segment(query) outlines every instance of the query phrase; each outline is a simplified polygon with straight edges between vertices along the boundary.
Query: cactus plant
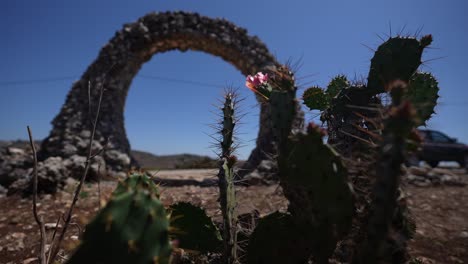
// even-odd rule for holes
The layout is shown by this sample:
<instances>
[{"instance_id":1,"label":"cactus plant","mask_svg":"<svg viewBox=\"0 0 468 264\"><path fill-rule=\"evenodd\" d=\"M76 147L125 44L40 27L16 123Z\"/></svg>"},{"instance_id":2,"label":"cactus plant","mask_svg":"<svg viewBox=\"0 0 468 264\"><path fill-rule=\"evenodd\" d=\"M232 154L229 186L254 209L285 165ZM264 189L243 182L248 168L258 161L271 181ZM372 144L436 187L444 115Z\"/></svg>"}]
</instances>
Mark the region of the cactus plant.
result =
<instances>
[{"instance_id":1,"label":"cactus plant","mask_svg":"<svg viewBox=\"0 0 468 264\"><path fill-rule=\"evenodd\" d=\"M284 213L276 212L261 218L256 228L250 237L247 254L247 263L264 264L304 263L306 263L309 258L311 250L308 238L305 234L310 230L303 229L295 224L291 215Z\"/></svg>"},{"instance_id":2,"label":"cactus plant","mask_svg":"<svg viewBox=\"0 0 468 264\"><path fill-rule=\"evenodd\" d=\"M391 38L380 46L372 59L367 84L351 84L343 74L335 77L324 90L316 86L307 90L303 97L305 105L323 111L321 118L328 124L329 140L336 148L323 143L325 130L312 123L304 131L292 131L297 105L295 97L296 88L293 74L286 66L269 67L267 74L260 73L247 77L246 85L264 99L263 103L268 104L276 146L280 185L289 202L288 213L275 212L262 218L249 238L247 257L248 263L304 263L311 259L316 263L328 263L332 256L348 263L377 263L384 262L401 263L409 260L405 250L406 242L414 233L414 225L404 204L399 186L408 138L414 137L413 130L415 126L425 123L432 114L437 101L438 83L431 74L415 72L421 63L422 51L432 42L432 37L426 36L419 40L399 37ZM216 228L203 210L187 203L179 203L171 206L171 234L166 212L160 201L158 189L147 176L133 173L118 186L108 204L88 226L82 243L68 263L168 263L170 254L169 235L178 240L182 248L204 252L217 251L220 240ZM227 91L224 98L222 119L219 125L220 167L218 175L223 223L224 263L238 263L236 243L237 227L234 165L237 160L233 154L235 148L233 136L237 121L235 108L237 101L235 92ZM377 158L366 165L364 175L367 181L359 181L364 170L355 170L361 163L344 162L339 154L351 154L351 162L375 153ZM391 106L385 107L377 95L386 91L391 97ZM399 242L390 235L395 233L401 234ZM373 144L356 144L351 138ZM353 185L360 189L361 194L353 193ZM371 196L371 202L362 196ZM347 253L342 249L349 246ZM354 210L358 206L364 210ZM347 243L352 238L355 243Z\"/></svg>"},{"instance_id":3,"label":"cactus plant","mask_svg":"<svg viewBox=\"0 0 468 264\"><path fill-rule=\"evenodd\" d=\"M220 138L219 142L220 154L220 166L218 174L218 182L220 194L219 198L223 221L224 258L225 263L233 263L237 262L237 232L236 228L237 224L237 216L235 211L236 203L234 180L235 176L234 167L237 159L233 154L235 148L234 145L234 136L235 126L237 122L236 114L237 100L237 94L232 90L227 90L224 96L224 102L221 108L222 112L222 120L219 124L219 128Z\"/></svg>"},{"instance_id":4,"label":"cactus plant","mask_svg":"<svg viewBox=\"0 0 468 264\"><path fill-rule=\"evenodd\" d=\"M119 196L119 195L135 189L140 188L148 189L148 191L159 199L160 195L159 189L154 183L148 174L143 172L131 172L129 176L124 180L119 182L116 188L113 192L112 196Z\"/></svg>"},{"instance_id":5,"label":"cactus plant","mask_svg":"<svg viewBox=\"0 0 468 264\"><path fill-rule=\"evenodd\" d=\"M420 67L423 50L432 42L432 38L429 34L418 40L399 36L390 38L378 47L371 61L367 84L351 84L344 78L336 78L329 84L335 83L338 88L332 89L330 84L325 92L338 90L335 97L324 99L327 108L322 112L321 120L326 123L329 135L328 142L333 145L340 154L347 157L349 161L346 165L351 168L353 172L349 177L357 189L363 190L356 199L359 203L359 207L365 208L358 217L362 223L367 223L376 204L370 204L366 197L379 191L371 186L377 186L380 181L374 182L383 171L379 170L385 160L375 160L372 156L378 156L378 150L374 146L379 145L385 138L385 129L389 130L387 122L382 120L381 113L387 111L380 101L379 94L389 92L396 81L404 82L405 92L400 96L391 93L392 101L407 99L414 107L416 111L416 116L410 118L413 122L410 127L425 124L432 114L438 97L438 84L434 77L428 73L419 73L416 68ZM395 214L391 223L392 233L400 233L402 238L410 239L409 231L413 226L405 204L400 202L395 210L406 214ZM318 99L320 95L310 99L311 93L306 91L304 95L304 104L317 110L318 103L312 106L309 102ZM389 247L387 255L405 255L404 250ZM359 227L354 234L349 235L351 240L359 240ZM396 201L396 197L387 197L388 191L385 196L390 204L389 208ZM402 124L390 125L401 128L400 133L409 129ZM406 136L401 135L405 140L404 144L409 140ZM375 161L366 163L361 162L369 159ZM396 168L399 163L395 162L392 168ZM401 243L390 238L396 244ZM397 189L393 188L392 196ZM310 89L315 92L316 87ZM405 239L401 239L405 245Z\"/></svg>"},{"instance_id":6,"label":"cactus plant","mask_svg":"<svg viewBox=\"0 0 468 264\"><path fill-rule=\"evenodd\" d=\"M170 225L171 229L170 236L178 241L178 246L186 250L193 250L201 253L216 252L222 247L222 239L219 231L210 218L206 214L204 210L187 202L180 202L169 206L170 218Z\"/></svg>"},{"instance_id":7,"label":"cactus plant","mask_svg":"<svg viewBox=\"0 0 468 264\"><path fill-rule=\"evenodd\" d=\"M401 166L405 159L405 143L415 124L416 113L411 103L403 98L407 88L407 83L400 81L396 81L386 86L390 91L392 99L392 104L388 111L388 116L384 121L384 129L382 133L382 140L379 151L379 156L377 160L376 173L377 177L373 194L373 199L366 229L367 229L366 236L358 249L354 263L380 263L385 260L380 258L381 250L381 245L386 238L397 208L398 189L402 173ZM404 258L397 260L397 262L407 261L403 255ZM393 262L396 260L392 256Z\"/></svg>"},{"instance_id":8,"label":"cactus plant","mask_svg":"<svg viewBox=\"0 0 468 264\"><path fill-rule=\"evenodd\" d=\"M338 156L330 147L323 144L322 137L322 130L311 124L306 134L301 133L291 134L291 128L294 117L294 96L295 88L293 74L284 68L280 68L272 74L274 82L270 82L273 88L268 101L271 105L271 118L274 130L273 132L278 141L278 153L277 160L279 169L280 183L286 197L290 202L288 210L290 214L291 220L301 231L301 238L306 245L298 255L302 258L308 259L311 254L318 263L327 263L335 248L337 241L350 229L353 212L353 202L351 192L346 180L347 173ZM260 222L257 228L264 229L263 225L283 224L272 216L271 221ZM268 263L268 256L248 252L256 256L248 259L255 259L262 258L259 263ZM249 243L258 243L259 238L254 236Z\"/></svg>"},{"instance_id":9,"label":"cactus plant","mask_svg":"<svg viewBox=\"0 0 468 264\"><path fill-rule=\"evenodd\" d=\"M437 103L439 89L437 79L429 73L418 72L413 75L409 82L407 91L404 96L407 99L412 103L416 111L416 125L425 125L435 111L435 107Z\"/></svg>"},{"instance_id":10,"label":"cactus plant","mask_svg":"<svg viewBox=\"0 0 468 264\"><path fill-rule=\"evenodd\" d=\"M133 174L119 184L118 191L113 194L111 200L98 214L92 222L88 224L81 244L68 262L69 264L82 263L157 263L161 264L169 262L171 251L168 234L169 224L165 209L154 191L156 187L153 182L148 182L147 176L140 174ZM134 183L144 183L142 184L135 184L133 188L127 188Z\"/></svg>"}]
</instances>

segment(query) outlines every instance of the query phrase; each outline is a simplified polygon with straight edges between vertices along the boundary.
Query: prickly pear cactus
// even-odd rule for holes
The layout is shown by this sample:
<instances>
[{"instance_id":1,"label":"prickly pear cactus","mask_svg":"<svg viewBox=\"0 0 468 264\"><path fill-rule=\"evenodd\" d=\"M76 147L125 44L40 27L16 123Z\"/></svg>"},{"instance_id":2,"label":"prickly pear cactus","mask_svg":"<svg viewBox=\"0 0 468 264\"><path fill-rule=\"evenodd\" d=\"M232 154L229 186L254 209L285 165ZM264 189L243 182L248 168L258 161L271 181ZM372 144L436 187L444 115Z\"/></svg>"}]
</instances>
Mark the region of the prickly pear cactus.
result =
<instances>
[{"instance_id":1,"label":"prickly pear cactus","mask_svg":"<svg viewBox=\"0 0 468 264\"><path fill-rule=\"evenodd\" d=\"M322 111L328 108L332 103L335 97L343 90L351 86L345 75L339 75L332 79L325 90L317 86L312 86L314 87L309 88L304 92L303 97L304 104L311 110L318 110Z\"/></svg>"},{"instance_id":2,"label":"prickly pear cactus","mask_svg":"<svg viewBox=\"0 0 468 264\"><path fill-rule=\"evenodd\" d=\"M153 182L148 174L141 172L132 172L129 177L122 181L118 184L112 195L115 196L125 193L131 190L134 190L138 188L146 189L158 198L159 198L160 194L158 187Z\"/></svg>"},{"instance_id":3,"label":"prickly pear cactus","mask_svg":"<svg viewBox=\"0 0 468 264\"><path fill-rule=\"evenodd\" d=\"M331 81L326 90L322 90L317 87L313 87L305 91L303 96L304 104L312 110L323 110L321 120L327 123L329 138L328 142L336 146L340 153L345 156L351 156L354 152L363 150L352 146L358 145L370 139L370 133L363 132L362 128L369 130L379 129L373 123L368 121L378 115L378 111L381 106L380 100L377 95L385 92L387 86L394 81L399 80L409 83L407 98L412 102L416 109L419 121L416 125L424 125L433 113L438 96L438 84L434 77L429 74L415 72L421 64L421 57L424 50L432 41L432 36L428 35L418 39L398 36L390 38L378 47L372 59L367 81L367 84L350 84L344 76L340 75L336 77Z\"/></svg>"},{"instance_id":4,"label":"prickly pear cactus","mask_svg":"<svg viewBox=\"0 0 468 264\"><path fill-rule=\"evenodd\" d=\"M286 196L290 203L288 209L297 225L309 228L314 235L311 241L313 257L318 263L327 263L333 252L337 243L350 229L354 210L353 199L347 180L347 172L337 154L330 146L323 144L323 131L315 125L310 124L306 134L298 134L290 136L284 153L279 154L278 163L280 174L280 183Z\"/></svg>"},{"instance_id":5,"label":"prickly pear cactus","mask_svg":"<svg viewBox=\"0 0 468 264\"><path fill-rule=\"evenodd\" d=\"M309 236L310 230L297 226L290 214L276 212L261 218L253 233L250 236L247 254L247 263L258 264L273 264L296 263L307 263L311 253L311 245Z\"/></svg>"},{"instance_id":6,"label":"prickly pear cactus","mask_svg":"<svg viewBox=\"0 0 468 264\"><path fill-rule=\"evenodd\" d=\"M383 140L380 144L376 166L376 174L377 178L374 187L371 209L366 226L366 236L364 240L360 245L353 263L385 263L391 260L391 262L402 263L407 260L407 256L399 256L398 260L394 254L389 256L385 250L381 250L386 239L389 234L389 230L396 212L399 210L397 202L399 192L400 178L403 173L401 167L405 159L405 147L406 141L415 125L416 112L410 101L404 98L407 88L407 83L400 81L396 81L386 86L392 97L392 104L388 110L388 114L384 121L384 129L382 133Z\"/></svg>"},{"instance_id":7,"label":"prickly pear cactus","mask_svg":"<svg viewBox=\"0 0 468 264\"><path fill-rule=\"evenodd\" d=\"M312 110L318 110L322 111L326 109L329 106L330 102L330 98L326 92L321 88L317 86L312 86L314 87L309 88L304 92L303 96L304 104Z\"/></svg>"},{"instance_id":8,"label":"prickly pear cactus","mask_svg":"<svg viewBox=\"0 0 468 264\"><path fill-rule=\"evenodd\" d=\"M372 242L366 245L371 246L377 241L388 240L394 245L381 250L380 256L387 255L389 259L398 259L404 262L406 257L406 240L410 238L411 220L408 211L404 202L398 203L396 212L407 212L403 214L394 214L389 217L394 219L390 224L391 234L399 234L400 239L378 237L369 235L378 231L368 229L367 225L372 217L376 223L383 225L389 224L381 218L376 220L375 216L383 214L377 208L392 208L397 199L394 194L398 189L398 181L385 183L379 182L382 172L382 163L388 160L382 159L378 160L374 157L379 155L379 150L376 146L383 144L390 128L399 129L395 134L405 135L410 128L420 125L424 125L433 113L437 101L439 88L437 82L433 76L427 73L416 72L421 63L421 57L424 50L432 41L432 37L428 35L419 39L402 37L398 36L390 38L379 46L371 60L371 64L366 84L350 84L344 76L335 77L323 93L334 95L322 100L328 106L322 111L321 120L326 123L328 131L328 142L333 145L340 154L348 158L347 166L352 172L349 177L355 188L361 191L355 196L359 207L365 208L358 213L357 220L363 223L362 227L353 229L353 233L346 239L345 247L354 247L353 243L359 239L361 229ZM378 94L387 93L392 97L392 110L404 100L411 103L411 109L415 109L416 115L411 117L412 123L406 125L402 123L388 124L390 122L397 122L395 118L382 119L383 114L390 110L382 104ZM310 104L312 99L305 96L313 94L307 90L304 94L304 104L313 109L320 109L317 102ZM375 193L375 198L386 197L385 206L376 204L375 199L372 205L369 199ZM397 82L403 82L406 91L397 96L398 89L391 89ZM386 183L392 186L391 191L382 192L376 189L379 184L384 187ZM392 169L399 167L400 162L395 157ZM388 230L384 229L377 233L388 235ZM400 137L405 139L403 146L408 142L408 137ZM319 100L320 95L315 95L314 100ZM385 143L391 146L397 142ZM391 172L389 167L385 172ZM310 91L316 91L315 87Z\"/></svg>"},{"instance_id":9,"label":"prickly pear cactus","mask_svg":"<svg viewBox=\"0 0 468 264\"><path fill-rule=\"evenodd\" d=\"M148 182L147 176L140 174L133 174L124 181L120 183L116 191L106 206L98 214L92 222L88 224L81 244L68 262L69 264L96 263L114 264L119 263L139 263L143 264L154 263L164 264L169 262L171 251L168 234L169 224L165 209L157 197L156 188L153 182Z\"/></svg>"},{"instance_id":10,"label":"prickly pear cactus","mask_svg":"<svg viewBox=\"0 0 468 264\"><path fill-rule=\"evenodd\" d=\"M170 214L170 225L171 229L170 234L172 238L178 241L178 246L183 249L197 251L201 253L214 252L218 252L222 247L222 239L219 231L210 218L208 217L203 209L186 202L180 202L170 206L169 210Z\"/></svg>"},{"instance_id":11,"label":"prickly pear cactus","mask_svg":"<svg viewBox=\"0 0 468 264\"><path fill-rule=\"evenodd\" d=\"M367 85L374 94L385 92L385 86L394 81L399 80L408 83L411 78L421 64L421 59L424 48L431 44L432 40L432 35L427 35L418 40L414 38L399 37L392 37L379 46L371 60L371 64L368 77L368 83Z\"/></svg>"},{"instance_id":12,"label":"prickly pear cactus","mask_svg":"<svg viewBox=\"0 0 468 264\"><path fill-rule=\"evenodd\" d=\"M407 91L404 96L408 100L412 103L416 111L416 125L425 125L426 123L435 112L435 107L437 103L439 89L437 80L429 73L425 73L419 72L414 74L410 80L409 85Z\"/></svg>"},{"instance_id":13,"label":"prickly pear cactus","mask_svg":"<svg viewBox=\"0 0 468 264\"><path fill-rule=\"evenodd\" d=\"M288 210L291 214L280 217L272 216L266 218L263 225L259 224L258 228L268 228L277 224L279 229L284 225L283 221L292 221L292 225L300 229L300 236L294 233L282 235L291 242L301 240L301 245L295 245L298 247L294 257L306 260L311 256L318 263L327 263L335 248L337 241L347 233L350 227L354 209L352 195L346 180L347 173L340 159L331 147L323 144L323 131L312 123L309 127L307 133L291 133L291 128L294 117L294 107L295 103L294 92L296 88L292 74L288 71L280 71L272 83L273 88L267 101L271 106L271 120L274 134L278 143L278 154L277 159L279 170L280 184L286 197L290 202ZM258 263L268 263L273 260L265 253L249 253L249 260L258 259ZM252 247L258 247L261 242L269 239L261 237L268 232L254 231L256 235L251 238ZM294 238L286 235L294 234ZM275 248L279 246L271 242Z\"/></svg>"}]
</instances>

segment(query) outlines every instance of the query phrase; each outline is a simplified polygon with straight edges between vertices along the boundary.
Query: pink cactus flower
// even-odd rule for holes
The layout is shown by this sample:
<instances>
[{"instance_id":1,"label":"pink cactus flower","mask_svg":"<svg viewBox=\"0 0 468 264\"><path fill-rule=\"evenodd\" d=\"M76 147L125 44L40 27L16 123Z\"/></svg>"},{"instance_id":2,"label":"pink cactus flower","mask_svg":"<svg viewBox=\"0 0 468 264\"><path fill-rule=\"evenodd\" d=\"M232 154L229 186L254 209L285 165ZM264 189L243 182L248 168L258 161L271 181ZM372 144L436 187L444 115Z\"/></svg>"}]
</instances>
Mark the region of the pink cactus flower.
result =
<instances>
[{"instance_id":1,"label":"pink cactus flower","mask_svg":"<svg viewBox=\"0 0 468 264\"><path fill-rule=\"evenodd\" d=\"M266 99L268 99L263 93L259 91L259 86L267 83L268 79L268 74L264 74L260 72L259 72L254 76L248 75L246 79L246 85L249 89L265 98Z\"/></svg>"},{"instance_id":2,"label":"pink cactus flower","mask_svg":"<svg viewBox=\"0 0 468 264\"><path fill-rule=\"evenodd\" d=\"M260 84L260 80L254 76L248 75L246 79L246 86L251 90L255 92L256 91L256 87Z\"/></svg>"},{"instance_id":3,"label":"pink cactus flower","mask_svg":"<svg viewBox=\"0 0 468 264\"><path fill-rule=\"evenodd\" d=\"M255 76L248 75L246 79L246 85L248 88L252 90L256 88L258 85L267 83L268 79L268 74L263 74L262 72L258 72Z\"/></svg>"},{"instance_id":4,"label":"pink cactus flower","mask_svg":"<svg viewBox=\"0 0 468 264\"><path fill-rule=\"evenodd\" d=\"M269 78L268 79L268 74L263 74L262 72L258 72L255 76L261 84L267 83Z\"/></svg>"}]
</instances>

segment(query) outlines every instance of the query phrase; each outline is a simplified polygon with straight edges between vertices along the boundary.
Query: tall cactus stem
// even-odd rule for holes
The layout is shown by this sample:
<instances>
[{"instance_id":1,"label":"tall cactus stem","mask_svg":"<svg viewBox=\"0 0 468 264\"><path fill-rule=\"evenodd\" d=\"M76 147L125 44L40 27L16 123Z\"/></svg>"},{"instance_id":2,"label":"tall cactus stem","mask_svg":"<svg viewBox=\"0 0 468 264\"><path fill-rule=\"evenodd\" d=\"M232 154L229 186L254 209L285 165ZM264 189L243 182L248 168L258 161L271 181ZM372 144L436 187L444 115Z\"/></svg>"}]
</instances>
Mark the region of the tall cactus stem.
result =
<instances>
[{"instance_id":1,"label":"tall cactus stem","mask_svg":"<svg viewBox=\"0 0 468 264\"><path fill-rule=\"evenodd\" d=\"M388 235L389 229L397 207L398 190L402 173L401 166L405 159L405 146L406 140L415 124L415 111L410 102L403 97L406 90L407 82L395 81L385 88L390 91L392 99L392 104L389 110L388 116L384 122L384 129L382 135L383 140L381 143L376 168L377 179L374 188L374 194L367 226L367 235L365 239L358 249L359 250L353 263L380 263L379 254L379 249L385 239Z\"/></svg>"},{"instance_id":2,"label":"tall cactus stem","mask_svg":"<svg viewBox=\"0 0 468 264\"><path fill-rule=\"evenodd\" d=\"M237 217L235 212L236 202L234 182L235 175L234 166L237 160L233 153L234 149L233 145L234 141L234 131L236 123L235 111L237 102L236 94L232 90L225 92L224 103L222 109L223 114L220 132L221 136L220 145L220 166L218 176L218 181L220 197L219 199L222 213L223 221L224 260L226 264L237 263L237 232L236 228L237 224Z\"/></svg>"}]
</instances>

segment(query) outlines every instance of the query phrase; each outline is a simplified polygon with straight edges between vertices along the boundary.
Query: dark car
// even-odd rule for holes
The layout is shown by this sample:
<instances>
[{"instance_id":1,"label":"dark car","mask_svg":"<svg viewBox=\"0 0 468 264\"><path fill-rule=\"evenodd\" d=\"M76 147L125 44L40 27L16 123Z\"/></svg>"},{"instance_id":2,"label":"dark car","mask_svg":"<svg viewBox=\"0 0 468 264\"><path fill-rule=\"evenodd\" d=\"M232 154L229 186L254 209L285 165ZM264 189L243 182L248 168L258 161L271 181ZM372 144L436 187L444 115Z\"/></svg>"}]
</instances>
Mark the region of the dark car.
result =
<instances>
[{"instance_id":1,"label":"dark car","mask_svg":"<svg viewBox=\"0 0 468 264\"><path fill-rule=\"evenodd\" d=\"M419 163L419 161L423 161L427 162L430 166L435 167L439 164L440 161L455 161L459 163L461 167L468 168L468 145L458 142L457 143L457 139L449 137L441 132L432 130L419 129L420 134L423 139L421 150L414 154L410 159L410 163L414 165Z\"/></svg>"}]
</instances>

